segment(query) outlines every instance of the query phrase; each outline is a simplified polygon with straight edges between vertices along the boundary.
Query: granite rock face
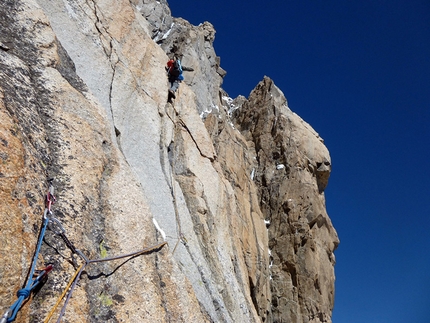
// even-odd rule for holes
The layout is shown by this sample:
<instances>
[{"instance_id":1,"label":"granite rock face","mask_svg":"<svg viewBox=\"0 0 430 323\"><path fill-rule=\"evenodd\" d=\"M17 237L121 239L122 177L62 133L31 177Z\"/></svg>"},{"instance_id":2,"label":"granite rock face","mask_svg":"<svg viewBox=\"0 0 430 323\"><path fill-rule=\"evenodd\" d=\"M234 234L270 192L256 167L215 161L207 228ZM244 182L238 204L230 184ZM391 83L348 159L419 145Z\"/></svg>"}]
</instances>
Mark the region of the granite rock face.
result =
<instances>
[{"instance_id":1,"label":"granite rock face","mask_svg":"<svg viewBox=\"0 0 430 323\"><path fill-rule=\"evenodd\" d=\"M247 98L240 97L233 100L220 88L225 73L213 48L215 30L209 22L194 27L184 20L172 17L166 1L124 0L4 0L0 4L0 216L2 222L0 240L0 310L5 311L16 299L16 291L25 284L41 226L48 179L53 179L57 201L52 207L53 215L63 226L68 240L90 260L130 253L168 241L168 245L134 258L87 265L66 309L63 322L330 322L334 289L334 250L338 243L337 235L325 210L324 193L331 167L328 151L315 131L288 108L282 92L266 77ZM51 227L46 234L37 267L55 266L46 282L20 310L16 322L42 322L83 260ZM184 65L195 69L185 75L174 103L167 103L167 83L164 66L172 54L182 55Z\"/></svg>"},{"instance_id":2,"label":"granite rock face","mask_svg":"<svg viewBox=\"0 0 430 323\"><path fill-rule=\"evenodd\" d=\"M272 318L274 322L329 322L334 302L334 278L333 267L335 263L334 251L339 243L337 235L326 212L324 194L331 168L330 156L319 135L305 122L288 108L287 101L281 92L267 76L253 91L248 99L234 114L235 124L246 139L250 146L254 146L257 163L254 174L260 197L260 208L267 222L269 237L272 304Z\"/></svg>"}]
</instances>

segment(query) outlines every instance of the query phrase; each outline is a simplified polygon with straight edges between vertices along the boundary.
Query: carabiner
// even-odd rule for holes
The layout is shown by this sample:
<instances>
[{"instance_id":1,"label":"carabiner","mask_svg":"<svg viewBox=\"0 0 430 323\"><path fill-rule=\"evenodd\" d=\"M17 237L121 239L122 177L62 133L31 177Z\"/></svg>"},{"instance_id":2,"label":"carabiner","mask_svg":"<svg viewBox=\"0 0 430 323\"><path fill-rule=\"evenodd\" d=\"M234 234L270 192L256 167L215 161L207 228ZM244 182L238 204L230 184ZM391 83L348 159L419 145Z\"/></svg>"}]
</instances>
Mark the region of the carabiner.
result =
<instances>
[{"instance_id":1,"label":"carabiner","mask_svg":"<svg viewBox=\"0 0 430 323\"><path fill-rule=\"evenodd\" d=\"M11 316L12 312L11 309L8 309L1 318L0 323L7 323L7 321Z\"/></svg>"}]
</instances>

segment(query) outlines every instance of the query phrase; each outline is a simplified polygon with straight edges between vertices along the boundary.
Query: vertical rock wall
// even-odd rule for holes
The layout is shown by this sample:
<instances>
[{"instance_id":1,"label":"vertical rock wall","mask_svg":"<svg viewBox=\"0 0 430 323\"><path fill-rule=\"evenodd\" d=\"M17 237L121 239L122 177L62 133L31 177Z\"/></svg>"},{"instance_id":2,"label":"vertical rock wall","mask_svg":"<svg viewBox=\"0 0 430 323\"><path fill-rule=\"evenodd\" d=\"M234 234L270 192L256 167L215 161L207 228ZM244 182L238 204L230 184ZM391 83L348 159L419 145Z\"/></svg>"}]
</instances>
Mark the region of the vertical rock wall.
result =
<instances>
[{"instance_id":1,"label":"vertical rock wall","mask_svg":"<svg viewBox=\"0 0 430 323\"><path fill-rule=\"evenodd\" d=\"M16 299L15 293L25 282L42 220L47 179L53 178L57 198L52 215L61 222L70 241L90 259L129 253L167 241L169 245L130 260L88 265L66 309L64 322L329 322L333 305L333 251L339 241L325 211L323 193L330 170L330 156L317 134L287 107L285 98L269 79L263 80L248 98L232 102L220 88L224 73L212 45L215 32L209 22L196 27L183 20L171 18L166 1L80 0L4 0L0 5L0 203L1 234L0 239L0 308L5 311ZM81 261L54 231L48 229L37 268L53 263L54 268L45 284L19 312L17 322L42 322ZM183 64L195 69L181 85L174 104L167 103L167 83L164 66L172 52L183 54Z\"/></svg>"}]
</instances>

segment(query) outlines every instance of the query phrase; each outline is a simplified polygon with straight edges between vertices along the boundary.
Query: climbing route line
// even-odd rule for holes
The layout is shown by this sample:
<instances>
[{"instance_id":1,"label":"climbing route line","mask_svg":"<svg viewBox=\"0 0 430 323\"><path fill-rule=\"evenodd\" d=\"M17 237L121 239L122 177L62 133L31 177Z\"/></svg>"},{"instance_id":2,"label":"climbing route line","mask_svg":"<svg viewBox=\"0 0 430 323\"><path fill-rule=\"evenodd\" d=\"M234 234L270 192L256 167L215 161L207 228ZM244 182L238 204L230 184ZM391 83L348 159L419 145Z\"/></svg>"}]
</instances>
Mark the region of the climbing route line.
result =
<instances>
[{"instance_id":1,"label":"climbing route line","mask_svg":"<svg viewBox=\"0 0 430 323\"><path fill-rule=\"evenodd\" d=\"M175 244L174 248L172 252L172 256L174 254L176 249L178 245L180 240L181 240L181 236L183 236L181 228L180 216L179 215L177 204L176 195L175 180L173 174L172 165L171 170L171 174L172 194L172 199L173 197L175 215L177 226L178 234L178 238Z\"/></svg>"}]
</instances>

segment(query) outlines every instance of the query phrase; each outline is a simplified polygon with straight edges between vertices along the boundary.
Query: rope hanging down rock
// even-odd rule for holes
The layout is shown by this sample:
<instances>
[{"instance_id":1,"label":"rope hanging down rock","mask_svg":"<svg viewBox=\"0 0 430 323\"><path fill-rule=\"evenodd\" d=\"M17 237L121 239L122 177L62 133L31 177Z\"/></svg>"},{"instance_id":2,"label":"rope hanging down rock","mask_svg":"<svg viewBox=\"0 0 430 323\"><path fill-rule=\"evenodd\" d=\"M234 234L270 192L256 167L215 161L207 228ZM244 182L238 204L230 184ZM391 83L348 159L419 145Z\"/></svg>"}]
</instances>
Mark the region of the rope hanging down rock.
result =
<instances>
[{"instance_id":1,"label":"rope hanging down rock","mask_svg":"<svg viewBox=\"0 0 430 323\"><path fill-rule=\"evenodd\" d=\"M44 323L48 323L52 316L53 312L58 305L61 300L64 296L69 288L70 290L56 322L60 323L62 318L64 314L68 303L79 280L82 273L87 265L95 263L111 261L126 258L133 258L143 254L151 253L151 252L159 250L167 244L167 242L162 242L162 243L145 248L136 252L107 258L88 260L82 265L78 268L65 290L63 292L54 308L45 320ZM70 286L73 281L73 284Z\"/></svg>"},{"instance_id":2,"label":"rope hanging down rock","mask_svg":"<svg viewBox=\"0 0 430 323\"><path fill-rule=\"evenodd\" d=\"M176 181L173 174L175 166L174 162L177 158L173 155L171 159L170 169L169 173L170 177L171 188L170 190L172 198L177 228L177 240L174 247L172 252L172 256L173 256L178 246L180 241L185 244L187 243L185 236L182 231L181 224L180 216L178 208L177 196L176 189ZM176 121L176 116L178 113L172 101L165 106L165 110L166 114L172 123L173 124L171 138L173 143L175 136L176 128L178 123L184 126L186 125L182 120ZM172 117L167 109L169 104L172 106L173 110ZM179 88L178 93L179 95Z\"/></svg>"},{"instance_id":3,"label":"rope hanging down rock","mask_svg":"<svg viewBox=\"0 0 430 323\"><path fill-rule=\"evenodd\" d=\"M35 270L37 261L40 251L42 242L45 236L46 229L48 228L56 234L60 236L66 244L71 250L73 254L77 254L84 262L79 266L56 303L44 321L44 323L48 323L52 317L60 303L70 288L69 293L59 315L57 322L60 323L65 311L68 303L84 269L89 264L111 261L126 258L130 258L126 261L138 256L160 250L167 242L160 243L135 252L107 258L89 260L80 250L76 248L66 235L66 232L61 223L58 219L54 218L51 209L52 205L56 200L53 194L54 190L51 179L48 192L46 196L45 204L46 208L43 217L43 223L30 271L29 278L35 276L36 271L38 273L37 277L29 279L25 288L19 290L17 294L18 299L4 314L0 319L0 323L6 323L13 322L16 318L17 314L23 303L30 296L32 291L43 282L53 267L50 265L38 272ZM73 264L78 266L72 256Z\"/></svg>"},{"instance_id":4,"label":"rope hanging down rock","mask_svg":"<svg viewBox=\"0 0 430 323\"><path fill-rule=\"evenodd\" d=\"M69 281L69 282L63 292L58 299L56 303L49 313L47 317L45 318L44 323L48 323L52 317L55 311L59 305L61 301L64 297L77 276L81 271L82 267L83 269L84 264L81 264Z\"/></svg>"},{"instance_id":5,"label":"rope hanging down rock","mask_svg":"<svg viewBox=\"0 0 430 323\"><path fill-rule=\"evenodd\" d=\"M48 215L53 213L51 211L51 206L56 200L53 194L54 192L54 188L50 182L49 190L46 196L45 205L45 209L43 217L43 223L41 231L39 237L36 249L31 266L29 273L28 280L25 288L18 290L17 294L18 298L12 306L5 312L0 321L0 323L8 323L14 321L24 301L30 296L32 291L46 278L48 274L52 269L52 265L50 265L40 271L36 278L32 278L35 276L36 266L42 243L49 221Z\"/></svg>"},{"instance_id":6,"label":"rope hanging down rock","mask_svg":"<svg viewBox=\"0 0 430 323\"><path fill-rule=\"evenodd\" d=\"M125 258L129 258L129 259L161 249L168 242L165 242L151 246L135 252L107 258L89 260L84 254L83 252L76 248L67 236L66 231L59 220L53 217L50 217L49 227L51 231L60 236L73 253L79 255L83 262L76 270L62 293L59 297L56 303L47 316L44 321L44 323L48 323L51 319L62 300L69 290L69 292L65 301L62 307L58 318L56 322L59 323L64 315L69 301L78 282L86 266L93 263L105 262L117 260ZM72 258L73 264L77 265L74 259Z\"/></svg>"}]
</instances>

